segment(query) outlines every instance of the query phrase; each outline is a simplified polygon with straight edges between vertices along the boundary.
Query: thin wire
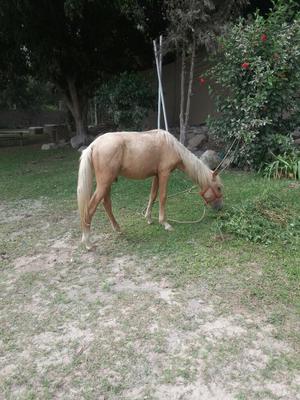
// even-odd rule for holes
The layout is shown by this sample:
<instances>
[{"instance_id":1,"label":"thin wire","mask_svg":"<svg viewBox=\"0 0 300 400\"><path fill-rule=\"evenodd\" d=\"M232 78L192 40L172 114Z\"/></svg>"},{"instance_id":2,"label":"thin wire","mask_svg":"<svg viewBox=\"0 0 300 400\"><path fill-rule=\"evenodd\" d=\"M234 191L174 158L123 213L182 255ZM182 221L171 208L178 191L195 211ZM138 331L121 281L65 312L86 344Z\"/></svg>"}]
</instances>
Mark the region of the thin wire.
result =
<instances>
[{"instance_id":1,"label":"thin wire","mask_svg":"<svg viewBox=\"0 0 300 400\"><path fill-rule=\"evenodd\" d=\"M235 155L236 152L239 146L240 139L237 144L233 153L232 160L234 159ZM221 169L220 168L219 174L223 172L226 168L228 168L231 162L230 162ZM222 161L223 163L225 158ZM228 152L227 153L228 155Z\"/></svg>"},{"instance_id":2,"label":"thin wire","mask_svg":"<svg viewBox=\"0 0 300 400\"><path fill-rule=\"evenodd\" d=\"M230 146L227 152L223 158L215 169L216 171L221 167L225 160L228 156L229 153L234 145L238 138L237 139L236 137ZM226 168L227 167L225 167L222 171Z\"/></svg>"}]
</instances>

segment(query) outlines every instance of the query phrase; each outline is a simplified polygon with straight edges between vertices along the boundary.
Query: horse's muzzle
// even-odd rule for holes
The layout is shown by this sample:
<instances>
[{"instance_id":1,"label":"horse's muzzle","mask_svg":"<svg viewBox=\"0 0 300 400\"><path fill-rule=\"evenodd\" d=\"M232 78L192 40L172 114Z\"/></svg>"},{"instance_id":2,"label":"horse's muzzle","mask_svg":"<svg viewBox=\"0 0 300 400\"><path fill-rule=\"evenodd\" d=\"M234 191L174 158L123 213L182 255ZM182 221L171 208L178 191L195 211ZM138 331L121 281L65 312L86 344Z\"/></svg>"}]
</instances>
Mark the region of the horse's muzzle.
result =
<instances>
[{"instance_id":1,"label":"horse's muzzle","mask_svg":"<svg viewBox=\"0 0 300 400\"><path fill-rule=\"evenodd\" d=\"M220 197L219 199L217 199L210 203L213 210L214 209L216 211L218 211L222 209L223 207L223 201Z\"/></svg>"},{"instance_id":2,"label":"horse's muzzle","mask_svg":"<svg viewBox=\"0 0 300 400\"><path fill-rule=\"evenodd\" d=\"M206 205L210 205L214 210L220 210L223 206L223 196L220 190L221 189L217 190L212 186L207 186L200 194L206 204Z\"/></svg>"}]
</instances>

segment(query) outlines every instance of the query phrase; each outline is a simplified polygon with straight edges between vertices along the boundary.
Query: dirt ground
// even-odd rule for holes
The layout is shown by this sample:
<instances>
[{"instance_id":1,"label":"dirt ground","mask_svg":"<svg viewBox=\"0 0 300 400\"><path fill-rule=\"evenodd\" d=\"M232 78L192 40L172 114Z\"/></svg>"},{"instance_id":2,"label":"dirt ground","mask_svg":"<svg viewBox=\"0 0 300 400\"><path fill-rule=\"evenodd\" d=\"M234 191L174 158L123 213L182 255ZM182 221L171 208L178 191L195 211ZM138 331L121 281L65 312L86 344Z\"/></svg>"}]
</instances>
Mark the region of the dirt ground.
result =
<instances>
[{"instance_id":1,"label":"dirt ground","mask_svg":"<svg viewBox=\"0 0 300 400\"><path fill-rule=\"evenodd\" d=\"M95 251L87 252L79 245L78 219L76 213L58 217L49 213L46 199L33 202L4 203L0 207L0 229L2 246L0 250L1 274L0 287L1 309L0 330L0 399L107 399L211 400L278 399L291 400L300 399L300 375L294 362L295 349L292 341L282 336L274 321L268 320L265 310L247 308L228 299L219 285L213 289L202 280L177 287L161 274L158 279L155 268L164 266L157 257L142 259L133 254L116 254L108 249L113 234L96 235L98 246Z\"/></svg>"}]
</instances>

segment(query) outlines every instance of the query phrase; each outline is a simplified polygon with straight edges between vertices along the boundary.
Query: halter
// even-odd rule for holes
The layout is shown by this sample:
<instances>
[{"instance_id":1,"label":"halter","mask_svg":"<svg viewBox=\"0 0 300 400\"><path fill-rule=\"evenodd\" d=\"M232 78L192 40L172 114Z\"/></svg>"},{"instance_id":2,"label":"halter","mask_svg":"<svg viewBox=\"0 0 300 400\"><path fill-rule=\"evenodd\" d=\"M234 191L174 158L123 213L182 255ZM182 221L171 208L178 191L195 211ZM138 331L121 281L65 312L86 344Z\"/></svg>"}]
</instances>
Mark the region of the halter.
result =
<instances>
[{"instance_id":1,"label":"halter","mask_svg":"<svg viewBox=\"0 0 300 400\"><path fill-rule=\"evenodd\" d=\"M216 200L221 199L223 197L222 193L220 193L213 188L213 187L209 185L207 188L200 192L200 194L204 201L206 205L208 205ZM214 196L210 199L206 199L205 195L210 188Z\"/></svg>"}]
</instances>

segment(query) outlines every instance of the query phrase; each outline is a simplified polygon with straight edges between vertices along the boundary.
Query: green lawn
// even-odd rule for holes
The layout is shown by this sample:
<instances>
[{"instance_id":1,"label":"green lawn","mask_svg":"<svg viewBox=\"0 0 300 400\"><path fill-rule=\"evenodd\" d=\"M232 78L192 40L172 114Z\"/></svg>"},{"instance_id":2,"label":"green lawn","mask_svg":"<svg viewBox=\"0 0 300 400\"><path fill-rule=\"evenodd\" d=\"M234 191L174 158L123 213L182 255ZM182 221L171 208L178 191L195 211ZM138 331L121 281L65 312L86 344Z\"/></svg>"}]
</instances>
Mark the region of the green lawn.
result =
<instances>
[{"instance_id":1,"label":"green lawn","mask_svg":"<svg viewBox=\"0 0 300 400\"><path fill-rule=\"evenodd\" d=\"M114 211L123 231L122 235L113 237L111 247L106 251L137 253L145 256L154 254L160 260L164 260L164 267L156 273L170 275L180 284L199 276L203 276L215 285L221 279L228 286L228 290L241 292L241 300L255 304L260 301L273 303L277 301L287 304L297 304L299 297L300 259L299 242L299 233L292 245L276 240L268 245L252 242L221 232L219 226L220 214L208 209L203 221L198 224L174 224L174 232L166 232L157 222L157 203L154 207L153 215L155 222L152 226L147 226L141 214L147 202L151 181L130 181L121 178L113 187L112 195ZM49 203L49 211L68 213L76 208L76 185L79 154L69 149L42 152L37 148L25 147L19 148L0 149L0 186L1 200L6 202L24 199L33 199L46 198ZM272 193L279 197L285 206L296 215L300 215L300 188L289 181L269 181L255 174L234 171L223 173L225 200L224 213L231 207L241 207L245 201L250 201L263 194ZM193 185L183 173L175 172L169 183L169 195L180 194L169 199L167 205L168 217L180 220L196 220L201 217L204 205L196 189L189 193L180 193ZM100 207L93 222L92 233L111 233L111 228ZM78 229L78 244L81 235Z\"/></svg>"},{"instance_id":2,"label":"green lawn","mask_svg":"<svg viewBox=\"0 0 300 400\"><path fill-rule=\"evenodd\" d=\"M225 206L220 214L207 209L204 219L198 224L173 224L175 231L167 232L157 222L157 203L153 211L154 223L149 226L141 214L147 202L151 182L120 179L113 186L112 200L115 214L122 230L121 234L114 233L100 206L93 221L92 233L97 245L95 251L87 252L80 243L79 219L76 207L76 187L79 154L69 148L43 152L37 147L0 149L0 356L4 366L0 371L0 391L5 399L131 399L189 398L189 393L217 398L244 399L294 399L298 389L297 374L300 368L297 350L299 343L299 272L300 261L299 242L300 188L294 181L268 181L255 174L232 171L223 174ZM196 190L184 191L193 185L181 172L175 172L170 180L169 196L167 211L170 218L180 220L195 220L201 217L204 205ZM273 236L262 244L256 235L254 240L246 240L244 221L246 216L254 233L259 230L257 215L245 215L258 198L263 199L276 195L277 209L270 208L271 203L261 204L263 214L275 222ZM232 218L231 230L226 229L226 215Z\"/></svg>"}]
</instances>

